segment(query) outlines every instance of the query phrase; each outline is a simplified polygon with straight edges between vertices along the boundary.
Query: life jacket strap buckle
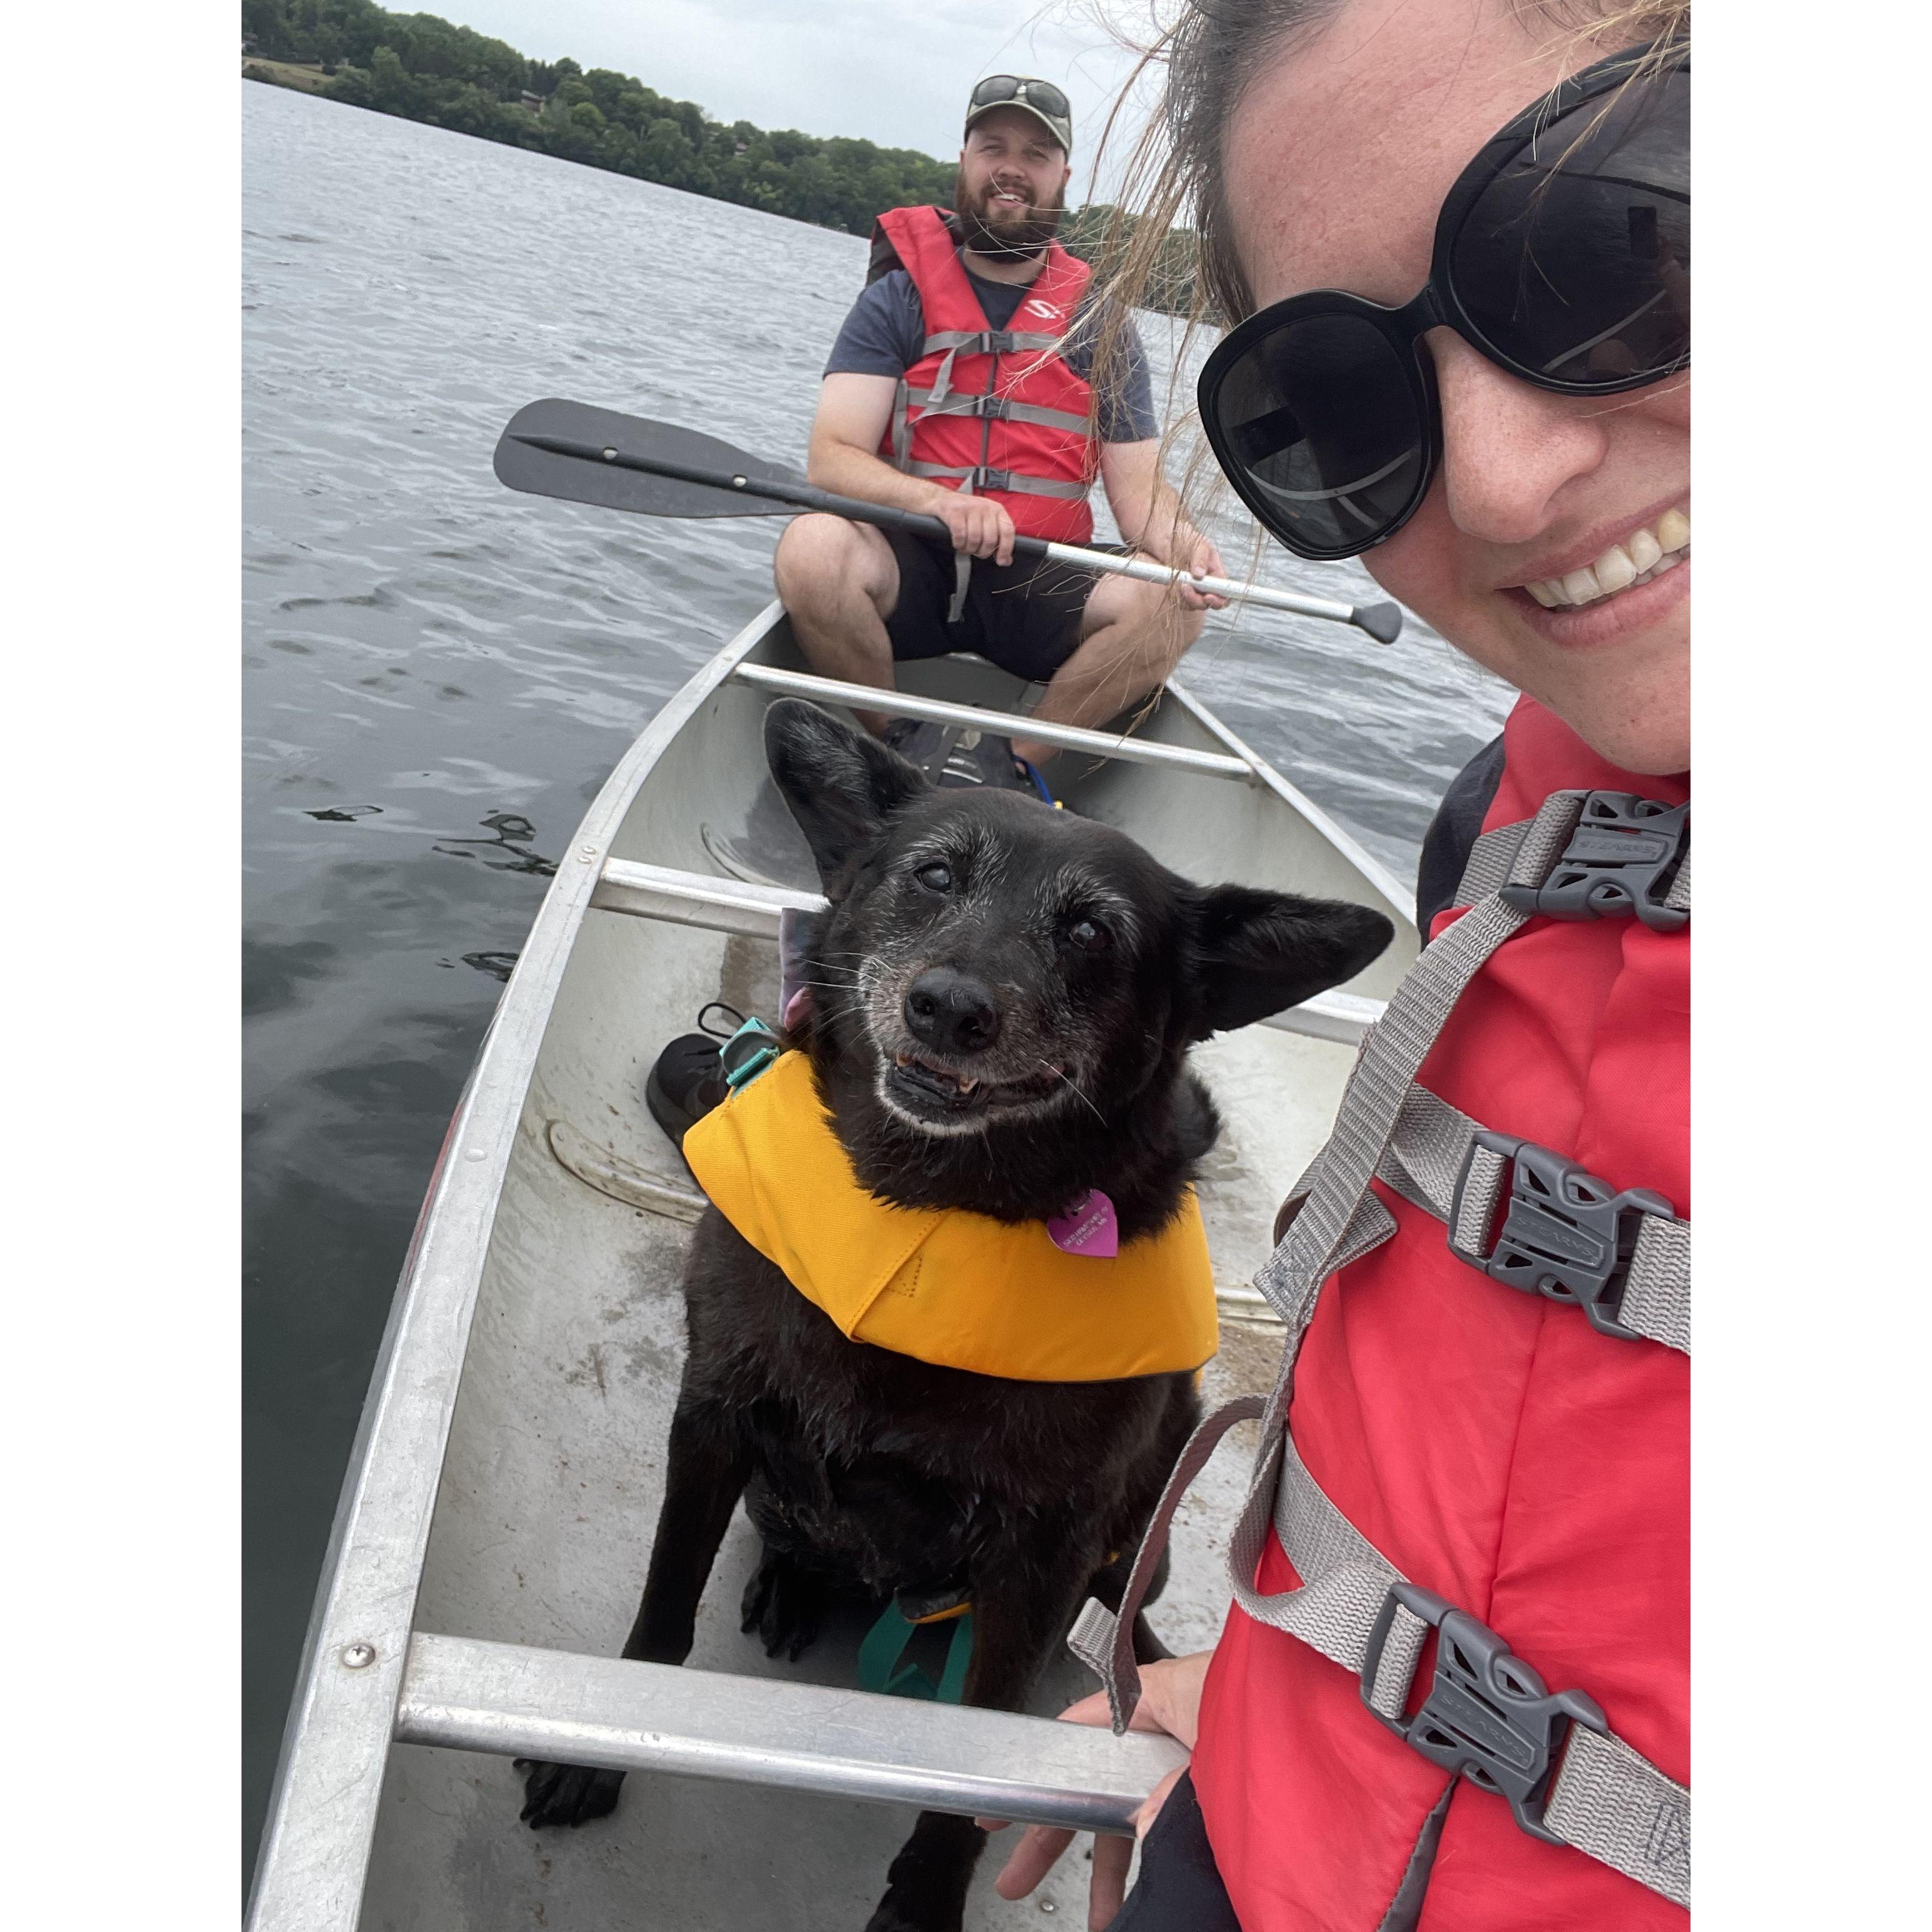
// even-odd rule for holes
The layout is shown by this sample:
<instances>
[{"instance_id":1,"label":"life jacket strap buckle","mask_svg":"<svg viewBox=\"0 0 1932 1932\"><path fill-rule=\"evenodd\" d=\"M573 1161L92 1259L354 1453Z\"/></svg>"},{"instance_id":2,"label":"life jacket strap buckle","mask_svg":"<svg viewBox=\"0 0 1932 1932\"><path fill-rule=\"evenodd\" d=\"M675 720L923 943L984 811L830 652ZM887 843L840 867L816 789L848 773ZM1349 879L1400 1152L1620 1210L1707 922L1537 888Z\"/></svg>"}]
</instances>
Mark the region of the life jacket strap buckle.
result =
<instances>
[{"instance_id":1,"label":"life jacket strap buckle","mask_svg":"<svg viewBox=\"0 0 1932 1932\"><path fill-rule=\"evenodd\" d=\"M1562 854L1541 884L1504 884L1500 895L1505 903L1520 911L1565 920L1583 920L1632 914L1654 930L1672 932L1688 923L1689 910L1671 890L1689 850L1689 803L1672 806L1631 794L1599 790L1586 794L1575 831Z\"/></svg>"},{"instance_id":2,"label":"life jacket strap buckle","mask_svg":"<svg viewBox=\"0 0 1932 1932\"><path fill-rule=\"evenodd\" d=\"M1448 1222L1448 1246L1457 1258L1506 1286L1581 1307L1594 1329L1621 1339L1641 1340L1643 1335L1618 1319L1634 1253L1645 1215L1675 1220L1672 1203L1654 1190L1616 1190L1574 1160L1533 1142L1484 1129L1472 1139L1457 1179ZM1503 1223L1491 1244L1490 1236L1506 1177L1508 1183Z\"/></svg>"},{"instance_id":3,"label":"life jacket strap buckle","mask_svg":"<svg viewBox=\"0 0 1932 1932\"><path fill-rule=\"evenodd\" d=\"M1436 1593L1401 1580L1390 1586L1370 1634L1361 1676L1363 1700L1376 1718L1428 1760L1508 1802L1519 1828L1533 1838L1552 1844L1567 1843L1544 1822L1554 1773L1574 1724L1608 1736L1608 1719L1594 1699L1575 1689L1552 1694L1537 1671L1514 1654L1497 1632ZM1405 1710L1407 1688L1381 1683L1384 1654L1406 1654L1411 1684L1422 1640L1431 1628L1438 1639L1434 1671L1427 1696L1413 1715Z\"/></svg>"},{"instance_id":4,"label":"life jacket strap buckle","mask_svg":"<svg viewBox=\"0 0 1932 1932\"><path fill-rule=\"evenodd\" d=\"M756 1016L747 1019L719 1049L725 1084L734 1094L761 1074L778 1058L784 1047L782 1038Z\"/></svg>"}]
</instances>

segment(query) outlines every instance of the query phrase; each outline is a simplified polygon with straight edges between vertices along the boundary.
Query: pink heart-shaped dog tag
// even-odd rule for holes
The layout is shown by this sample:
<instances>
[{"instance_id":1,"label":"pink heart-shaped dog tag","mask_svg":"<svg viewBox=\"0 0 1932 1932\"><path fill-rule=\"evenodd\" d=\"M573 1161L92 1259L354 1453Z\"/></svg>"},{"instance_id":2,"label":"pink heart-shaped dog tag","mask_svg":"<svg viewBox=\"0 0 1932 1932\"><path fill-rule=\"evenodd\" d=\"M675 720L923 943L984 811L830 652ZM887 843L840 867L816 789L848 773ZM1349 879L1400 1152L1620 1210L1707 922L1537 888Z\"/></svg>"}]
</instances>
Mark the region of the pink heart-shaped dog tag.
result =
<instances>
[{"instance_id":1,"label":"pink heart-shaped dog tag","mask_svg":"<svg viewBox=\"0 0 1932 1932\"><path fill-rule=\"evenodd\" d=\"M1104 1190L1092 1189L1066 1210L1049 1219L1046 1224L1052 1240L1065 1252L1093 1258L1114 1258L1118 1255L1119 1243L1118 1222L1114 1205Z\"/></svg>"}]
</instances>

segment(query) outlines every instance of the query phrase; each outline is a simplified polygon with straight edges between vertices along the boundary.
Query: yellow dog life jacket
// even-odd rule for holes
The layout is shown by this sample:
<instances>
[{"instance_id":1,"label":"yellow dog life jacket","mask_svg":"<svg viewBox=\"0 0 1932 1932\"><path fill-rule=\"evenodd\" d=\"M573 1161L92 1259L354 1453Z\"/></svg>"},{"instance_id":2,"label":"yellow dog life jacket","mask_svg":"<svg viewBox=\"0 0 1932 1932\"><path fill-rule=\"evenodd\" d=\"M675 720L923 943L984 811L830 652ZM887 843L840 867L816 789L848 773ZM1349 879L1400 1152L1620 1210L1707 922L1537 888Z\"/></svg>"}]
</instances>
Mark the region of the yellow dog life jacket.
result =
<instances>
[{"instance_id":1,"label":"yellow dog life jacket","mask_svg":"<svg viewBox=\"0 0 1932 1932\"><path fill-rule=\"evenodd\" d=\"M794 1050L732 1094L687 1131L682 1151L706 1194L748 1244L774 1264L848 1337L940 1366L1022 1381L1087 1382L1195 1370L1214 1354L1219 1336L1212 1270L1198 1205L1190 1188L1178 1215L1161 1233L1127 1243L1111 1258L1062 1252L1040 1222L1011 1225L963 1210L910 1210L883 1202L862 1186L822 1105L807 1056Z\"/></svg>"}]
</instances>

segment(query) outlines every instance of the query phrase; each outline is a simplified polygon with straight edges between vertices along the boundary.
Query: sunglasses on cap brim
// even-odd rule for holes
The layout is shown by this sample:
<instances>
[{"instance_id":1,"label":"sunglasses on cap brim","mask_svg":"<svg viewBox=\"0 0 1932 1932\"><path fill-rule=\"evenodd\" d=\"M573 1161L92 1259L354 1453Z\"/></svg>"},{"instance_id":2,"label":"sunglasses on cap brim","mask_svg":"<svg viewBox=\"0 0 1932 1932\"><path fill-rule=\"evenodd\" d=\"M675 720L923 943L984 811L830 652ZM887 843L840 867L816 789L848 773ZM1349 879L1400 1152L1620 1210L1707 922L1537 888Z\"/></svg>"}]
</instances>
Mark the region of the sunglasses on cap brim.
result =
<instances>
[{"instance_id":1,"label":"sunglasses on cap brim","mask_svg":"<svg viewBox=\"0 0 1932 1932\"><path fill-rule=\"evenodd\" d=\"M1568 395L1608 395L1647 386L1688 368L1690 342L1690 52L1682 46L1628 50L1586 69L1525 110L1481 148L1446 196L1436 225L1430 280L1413 301L1392 308L1337 290L1298 294L1261 310L1227 334L1204 365L1197 392L1204 434L1232 485L1258 520L1289 549L1309 559L1346 559L1380 544L1402 528L1424 501L1442 460L1442 424L1434 365L1423 338L1432 328L1450 328L1492 362L1537 388Z\"/></svg>"},{"instance_id":2,"label":"sunglasses on cap brim","mask_svg":"<svg viewBox=\"0 0 1932 1932\"><path fill-rule=\"evenodd\" d=\"M977 110L1012 101L1022 102L1064 120L1070 116L1070 105L1066 94L1054 84L1041 80L1004 74L988 76L976 85L970 98L970 108Z\"/></svg>"}]
</instances>

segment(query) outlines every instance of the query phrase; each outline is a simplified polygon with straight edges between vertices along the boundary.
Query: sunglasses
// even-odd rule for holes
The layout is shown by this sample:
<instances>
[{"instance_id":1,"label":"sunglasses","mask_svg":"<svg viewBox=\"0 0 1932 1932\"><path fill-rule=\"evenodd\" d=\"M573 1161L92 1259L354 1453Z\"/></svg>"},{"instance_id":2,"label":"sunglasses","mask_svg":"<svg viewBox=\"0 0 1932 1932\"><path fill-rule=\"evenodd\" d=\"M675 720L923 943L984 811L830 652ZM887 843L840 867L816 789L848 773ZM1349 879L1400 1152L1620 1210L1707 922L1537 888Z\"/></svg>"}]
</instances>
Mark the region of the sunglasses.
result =
<instances>
[{"instance_id":1,"label":"sunglasses","mask_svg":"<svg viewBox=\"0 0 1932 1932\"><path fill-rule=\"evenodd\" d=\"M1442 460L1442 424L1434 366L1422 339L1428 329L1448 327L1496 365L1537 388L1568 395L1608 395L1652 384L1689 366L1689 52L1684 46L1652 61L1653 49L1631 49L1586 69L1518 116L1483 147L1448 193L1436 227L1430 280L1413 301L1394 309L1336 290L1299 294L1263 309L1227 334L1205 364L1197 390L1203 428L1222 471L1256 520L1293 552L1314 560L1345 559L1381 544L1402 527L1423 502Z\"/></svg>"},{"instance_id":2,"label":"sunglasses","mask_svg":"<svg viewBox=\"0 0 1932 1932\"><path fill-rule=\"evenodd\" d=\"M976 85L970 96L970 106L975 110L1016 100L1063 120L1070 116L1070 104L1066 94L1052 82L1007 74L989 76Z\"/></svg>"}]
</instances>

